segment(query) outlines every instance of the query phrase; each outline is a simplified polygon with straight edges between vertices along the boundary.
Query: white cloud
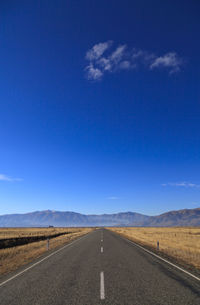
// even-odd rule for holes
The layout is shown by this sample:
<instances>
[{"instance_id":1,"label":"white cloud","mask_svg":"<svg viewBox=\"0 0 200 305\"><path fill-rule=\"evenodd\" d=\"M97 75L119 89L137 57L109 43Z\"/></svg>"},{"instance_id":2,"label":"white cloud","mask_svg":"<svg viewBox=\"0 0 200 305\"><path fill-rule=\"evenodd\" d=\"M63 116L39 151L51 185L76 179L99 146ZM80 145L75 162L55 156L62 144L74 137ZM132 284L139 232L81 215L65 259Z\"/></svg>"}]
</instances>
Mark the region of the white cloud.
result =
<instances>
[{"instance_id":1,"label":"white cloud","mask_svg":"<svg viewBox=\"0 0 200 305\"><path fill-rule=\"evenodd\" d=\"M170 74L180 71L183 61L175 52L169 52L164 55L158 56L151 52L135 48L131 49L125 44L119 45L112 51L111 47L113 43L112 41L102 42L95 45L89 50L86 53L86 59L89 63L85 69L87 73L85 74L89 80L98 80L102 79L105 73L114 73L121 70L129 70L137 68L135 67L143 66L150 70L158 68L168 69Z\"/></svg>"},{"instance_id":2,"label":"white cloud","mask_svg":"<svg viewBox=\"0 0 200 305\"><path fill-rule=\"evenodd\" d=\"M103 70L107 71L111 71L112 67L112 63L110 59L103 57L98 60L98 64L100 65Z\"/></svg>"},{"instance_id":3,"label":"white cloud","mask_svg":"<svg viewBox=\"0 0 200 305\"><path fill-rule=\"evenodd\" d=\"M112 41L106 41L108 42L100 43L99 43L95 45L89 50L87 51L86 55L86 59L91 60L89 61L94 60L95 60L101 57L102 54L112 45Z\"/></svg>"},{"instance_id":4,"label":"white cloud","mask_svg":"<svg viewBox=\"0 0 200 305\"><path fill-rule=\"evenodd\" d=\"M10 182L17 181L22 181L22 179L18 178L13 178L8 176L4 174L0 174L0 181L6 181Z\"/></svg>"},{"instance_id":5,"label":"white cloud","mask_svg":"<svg viewBox=\"0 0 200 305\"><path fill-rule=\"evenodd\" d=\"M192 202L191 204L195 206L200 206L200 203L198 202Z\"/></svg>"},{"instance_id":6,"label":"white cloud","mask_svg":"<svg viewBox=\"0 0 200 305\"><path fill-rule=\"evenodd\" d=\"M162 186L175 186L179 187L192 188L200 188L200 184L198 184L187 182L177 182L173 183L169 182L169 183L162 184Z\"/></svg>"},{"instance_id":7,"label":"white cloud","mask_svg":"<svg viewBox=\"0 0 200 305\"><path fill-rule=\"evenodd\" d=\"M154 54L150 52L144 51L146 50L142 50L138 49L140 50L134 48L132 54L132 59L135 63L139 63L145 65L147 65L149 68L149 65L151 65L153 61L156 57L155 54Z\"/></svg>"},{"instance_id":8,"label":"white cloud","mask_svg":"<svg viewBox=\"0 0 200 305\"><path fill-rule=\"evenodd\" d=\"M135 61L136 60L139 58L144 57L145 53L145 52L141 50L133 49L133 52L132 57Z\"/></svg>"},{"instance_id":9,"label":"white cloud","mask_svg":"<svg viewBox=\"0 0 200 305\"><path fill-rule=\"evenodd\" d=\"M125 49L126 49L126 45L122 45L118 47L117 47L115 51L111 54L110 59L110 60L115 62L117 63L121 60L124 55Z\"/></svg>"},{"instance_id":10,"label":"white cloud","mask_svg":"<svg viewBox=\"0 0 200 305\"><path fill-rule=\"evenodd\" d=\"M125 60L121 62L119 66L121 70L122 69L128 69L132 68L131 62L127 60Z\"/></svg>"},{"instance_id":11,"label":"white cloud","mask_svg":"<svg viewBox=\"0 0 200 305\"><path fill-rule=\"evenodd\" d=\"M170 69L170 73L172 73L180 71L180 66L182 65L182 61L177 55L175 52L171 52L162 56L155 58L153 62L150 67L150 69L160 68L165 67Z\"/></svg>"},{"instance_id":12,"label":"white cloud","mask_svg":"<svg viewBox=\"0 0 200 305\"><path fill-rule=\"evenodd\" d=\"M86 67L87 75L88 79L93 80L98 80L102 78L103 74L101 70L97 68L94 68L93 64L91 63Z\"/></svg>"},{"instance_id":13,"label":"white cloud","mask_svg":"<svg viewBox=\"0 0 200 305\"><path fill-rule=\"evenodd\" d=\"M107 197L108 200L115 200L119 199L119 197L111 196L112 197Z\"/></svg>"}]
</instances>

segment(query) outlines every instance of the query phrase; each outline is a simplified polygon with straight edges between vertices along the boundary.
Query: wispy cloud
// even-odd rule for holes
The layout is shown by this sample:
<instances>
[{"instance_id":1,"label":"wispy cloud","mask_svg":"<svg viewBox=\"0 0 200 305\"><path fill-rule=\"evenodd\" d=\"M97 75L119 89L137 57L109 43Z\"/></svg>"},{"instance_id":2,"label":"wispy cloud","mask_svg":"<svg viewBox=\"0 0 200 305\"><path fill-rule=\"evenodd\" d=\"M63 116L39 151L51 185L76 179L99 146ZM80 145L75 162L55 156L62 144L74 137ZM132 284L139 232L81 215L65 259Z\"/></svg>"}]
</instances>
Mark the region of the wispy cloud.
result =
<instances>
[{"instance_id":1,"label":"wispy cloud","mask_svg":"<svg viewBox=\"0 0 200 305\"><path fill-rule=\"evenodd\" d=\"M111 197L107 197L106 199L111 200L118 200L120 198L115 196L109 196Z\"/></svg>"},{"instance_id":2,"label":"wispy cloud","mask_svg":"<svg viewBox=\"0 0 200 305\"><path fill-rule=\"evenodd\" d=\"M200 203L198 202L191 202L191 205L198 206L200 206Z\"/></svg>"},{"instance_id":3,"label":"wispy cloud","mask_svg":"<svg viewBox=\"0 0 200 305\"><path fill-rule=\"evenodd\" d=\"M11 182L18 181L22 181L22 179L18 178L16 178L10 177L4 174L0 174L0 181L6 181Z\"/></svg>"},{"instance_id":4,"label":"wispy cloud","mask_svg":"<svg viewBox=\"0 0 200 305\"><path fill-rule=\"evenodd\" d=\"M108 42L100 43L99 43L95 45L89 50L87 51L86 55L86 59L90 60L88 61L95 60L96 60L101 57L106 50L111 47L112 43L112 41L106 41Z\"/></svg>"},{"instance_id":5,"label":"wispy cloud","mask_svg":"<svg viewBox=\"0 0 200 305\"><path fill-rule=\"evenodd\" d=\"M193 188L200 188L200 184L198 184L187 182L178 182L172 183L174 182L170 182L168 183L162 184L162 186L173 186L178 187Z\"/></svg>"},{"instance_id":6,"label":"wispy cloud","mask_svg":"<svg viewBox=\"0 0 200 305\"><path fill-rule=\"evenodd\" d=\"M86 68L87 74L88 79L93 80L98 80L102 78L103 74L103 73L99 68L95 68L93 64L94 63L90 63Z\"/></svg>"},{"instance_id":7,"label":"wispy cloud","mask_svg":"<svg viewBox=\"0 0 200 305\"><path fill-rule=\"evenodd\" d=\"M110 59L114 64L114 62L117 63L125 56L125 49L128 47L125 45L121 45L117 47L115 51L111 54Z\"/></svg>"},{"instance_id":8,"label":"wispy cloud","mask_svg":"<svg viewBox=\"0 0 200 305\"><path fill-rule=\"evenodd\" d=\"M183 63L183 60L178 56L176 52L169 52L163 55L157 55L151 52L144 50L133 48L128 47L125 43L112 48L114 42L110 40L110 41L98 43L88 50L85 57L88 63L85 69L87 79L92 80L101 80L105 73L113 73L117 71L124 70L128 70L135 69L142 66L149 70L162 69L167 69L170 74L180 71Z\"/></svg>"},{"instance_id":9,"label":"wispy cloud","mask_svg":"<svg viewBox=\"0 0 200 305\"><path fill-rule=\"evenodd\" d=\"M169 68L169 72L172 73L179 72L182 64L183 63L182 59L179 58L175 52L170 52L162 56L155 58L153 62L150 67L151 69L160 68L164 67Z\"/></svg>"}]
</instances>

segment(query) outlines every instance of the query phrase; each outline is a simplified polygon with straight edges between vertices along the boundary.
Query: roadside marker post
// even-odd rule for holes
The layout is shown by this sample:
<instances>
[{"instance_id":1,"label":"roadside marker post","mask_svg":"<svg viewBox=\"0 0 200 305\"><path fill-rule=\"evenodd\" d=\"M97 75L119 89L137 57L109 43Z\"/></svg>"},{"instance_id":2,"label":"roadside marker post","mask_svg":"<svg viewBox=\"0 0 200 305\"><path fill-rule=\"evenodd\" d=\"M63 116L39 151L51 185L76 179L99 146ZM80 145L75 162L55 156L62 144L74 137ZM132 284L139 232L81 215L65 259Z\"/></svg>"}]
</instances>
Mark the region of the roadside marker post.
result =
<instances>
[{"instance_id":1,"label":"roadside marker post","mask_svg":"<svg viewBox=\"0 0 200 305\"><path fill-rule=\"evenodd\" d=\"M157 241L157 249L159 252L159 241Z\"/></svg>"},{"instance_id":2,"label":"roadside marker post","mask_svg":"<svg viewBox=\"0 0 200 305\"><path fill-rule=\"evenodd\" d=\"M49 238L47 238L47 252L49 249Z\"/></svg>"}]
</instances>

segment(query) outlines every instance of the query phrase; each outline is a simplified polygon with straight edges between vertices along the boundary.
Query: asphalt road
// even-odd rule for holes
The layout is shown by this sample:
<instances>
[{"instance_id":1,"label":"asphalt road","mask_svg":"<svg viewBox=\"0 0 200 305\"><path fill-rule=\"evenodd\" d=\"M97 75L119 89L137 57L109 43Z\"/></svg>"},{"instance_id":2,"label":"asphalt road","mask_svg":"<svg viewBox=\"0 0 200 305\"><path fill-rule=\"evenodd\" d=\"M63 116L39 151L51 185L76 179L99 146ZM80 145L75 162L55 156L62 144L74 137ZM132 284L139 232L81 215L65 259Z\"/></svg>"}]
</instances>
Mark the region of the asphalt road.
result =
<instances>
[{"instance_id":1,"label":"asphalt road","mask_svg":"<svg viewBox=\"0 0 200 305\"><path fill-rule=\"evenodd\" d=\"M32 268L23 272L27 267L22 268L16 272L0 279L0 305L7 305L90 305L106 304L113 305L200 305L200 281L195 279L146 252L117 235L107 230L101 229L92 232L53 254L39 263L40 259L27 266ZM17 274L15 278L9 279Z\"/></svg>"}]
</instances>

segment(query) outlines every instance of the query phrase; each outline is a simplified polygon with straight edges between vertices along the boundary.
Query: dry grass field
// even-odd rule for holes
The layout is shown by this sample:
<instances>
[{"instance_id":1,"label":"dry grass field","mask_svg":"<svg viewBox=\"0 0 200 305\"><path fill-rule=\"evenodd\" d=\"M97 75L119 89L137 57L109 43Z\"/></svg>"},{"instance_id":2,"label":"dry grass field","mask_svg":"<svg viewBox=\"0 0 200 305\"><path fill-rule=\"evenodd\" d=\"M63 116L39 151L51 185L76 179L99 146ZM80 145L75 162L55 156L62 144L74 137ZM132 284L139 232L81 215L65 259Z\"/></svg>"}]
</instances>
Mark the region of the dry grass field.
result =
<instances>
[{"instance_id":1,"label":"dry grass field","mask_svg":"<svg viewBox=\"0 0 200 305\"><path fill-rule=\"evenodd\" d=\"M48 241L44 240L10 248L0 249L0 274L5 274L16 269L21 266L30 262L44 253L47 252L47 242ZM89 232L94 229L88 228L6 228L0 228L0 238L11 238L33 236L39 236L43 235L48 236L57 233L68 232L72 232L55 238L50 239L49 246L50 244L50 250L58 247L68 243L73 240Z\"/></svg>"},{"instance_id":2,"label":"dry grass field","mask_svg":"<svg viewBox=\"0 0 200 305\"><path fill-rule=\"evenodd\" d=\"M130 228L107 228L129 239L134 241L139 244L153 248L157 251L156 249L157 245L157 241L159 241L160 252L172 257L178 262L192 266L200 270L200 228L195 227L191 228L185 227L161 228L139 228L134 227Z\"/></svg>"},{"instance_id":3,"label":"dry grass field","mask_svg":"<svg viewBox=\"0 0 200 305\"><path fill-rule=\"evenodd\" d=\"M23 237L40 236L50 236L58 233L67 232L77 232L78 228L59 228L54 227L50 228L0 228L0 239L15 238Z\"/></svg>"}]
</instances>

